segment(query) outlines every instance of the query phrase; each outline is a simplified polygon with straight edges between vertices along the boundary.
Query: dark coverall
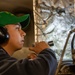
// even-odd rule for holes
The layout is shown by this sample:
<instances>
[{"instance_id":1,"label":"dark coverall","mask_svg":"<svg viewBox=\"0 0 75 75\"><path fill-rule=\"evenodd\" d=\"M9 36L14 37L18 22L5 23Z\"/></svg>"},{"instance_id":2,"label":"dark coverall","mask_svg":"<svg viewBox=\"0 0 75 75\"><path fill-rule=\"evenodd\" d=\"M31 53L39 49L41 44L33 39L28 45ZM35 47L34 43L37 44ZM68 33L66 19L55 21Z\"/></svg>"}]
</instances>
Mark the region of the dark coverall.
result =
<instances>
[{"instance_id":1,"label":"dark coverall","mask_svg":"<svg viewBox=\"0 0 75 75\"><path fill-rule=\"evenodd\" d=\"M0 47L0 75L54 75L57 65L57 62L54 52L50 49L49 48L44 50L39 53L41 54L38 54L37 58L33 60L26 59L18 60L17 59L10 56L8 54L4 49Z\"/></svg>"}]
</instances>

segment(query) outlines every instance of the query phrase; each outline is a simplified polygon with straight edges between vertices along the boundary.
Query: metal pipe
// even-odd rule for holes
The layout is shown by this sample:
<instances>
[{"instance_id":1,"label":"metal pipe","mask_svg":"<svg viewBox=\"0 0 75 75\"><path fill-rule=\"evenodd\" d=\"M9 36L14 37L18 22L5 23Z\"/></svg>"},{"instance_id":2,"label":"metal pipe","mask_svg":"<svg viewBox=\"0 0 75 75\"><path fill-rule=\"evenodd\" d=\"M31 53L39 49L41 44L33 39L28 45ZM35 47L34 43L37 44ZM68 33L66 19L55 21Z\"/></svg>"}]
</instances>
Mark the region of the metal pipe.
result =
<instances>
[{"instance_id":1,"label":"metal pipe","mask_svg":"<svg viewBox=\"0 0 75 75\"><path fill-rule=\"evenodd\" d=\"M56 75L58 75L58 73L60 69L61 64L63 59L64 54L66 50L67 44L70 36L74 31L75 33L75 29L71 31L70 31L66 40L62 53L59 61L58 64L55 74Z\"/></svg>"}]
</instances>

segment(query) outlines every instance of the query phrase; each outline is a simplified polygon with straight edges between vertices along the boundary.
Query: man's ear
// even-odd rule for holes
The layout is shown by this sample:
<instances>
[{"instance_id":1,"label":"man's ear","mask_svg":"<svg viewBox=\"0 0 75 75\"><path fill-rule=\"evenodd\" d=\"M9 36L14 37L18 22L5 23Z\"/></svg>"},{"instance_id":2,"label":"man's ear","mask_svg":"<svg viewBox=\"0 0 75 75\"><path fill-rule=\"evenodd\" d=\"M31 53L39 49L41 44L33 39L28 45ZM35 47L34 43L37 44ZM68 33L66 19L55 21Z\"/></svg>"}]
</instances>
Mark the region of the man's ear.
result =
<instances>
[{"instance_id":1,"label":"man's ear","mask_svg":"<svg viewBox=\"0 0 75 75\"><path fill-rule=\"evenodd\" d=\"M7 28L3 27L0 27L0 44L2 44L8 41L9 37L9 35L7 31Z\"/></svg>"}]
</instances>

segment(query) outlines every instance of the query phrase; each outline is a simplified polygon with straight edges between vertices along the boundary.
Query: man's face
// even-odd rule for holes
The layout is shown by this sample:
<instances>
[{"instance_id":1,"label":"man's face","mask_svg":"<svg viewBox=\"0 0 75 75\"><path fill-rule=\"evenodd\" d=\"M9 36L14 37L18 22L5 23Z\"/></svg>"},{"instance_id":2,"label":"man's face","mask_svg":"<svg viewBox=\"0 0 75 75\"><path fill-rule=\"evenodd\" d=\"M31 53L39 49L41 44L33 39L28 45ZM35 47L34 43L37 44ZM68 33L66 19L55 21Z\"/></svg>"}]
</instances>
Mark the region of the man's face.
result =
<instances>
[{"instance_id":1,"label":"man's face","mask_svg":"<svg viewBox=\"0 0 75 75\"><path fill-rule=\"evenodd\" d=\"M23 47L24 42L24 38L26 34L21 28L21 26L17 24L18 25L11 24L13 25L7 25L6 27L8 32L10 36L8 43L9 46L15 50L20 49Z\"/></svg>"}]
</instances>

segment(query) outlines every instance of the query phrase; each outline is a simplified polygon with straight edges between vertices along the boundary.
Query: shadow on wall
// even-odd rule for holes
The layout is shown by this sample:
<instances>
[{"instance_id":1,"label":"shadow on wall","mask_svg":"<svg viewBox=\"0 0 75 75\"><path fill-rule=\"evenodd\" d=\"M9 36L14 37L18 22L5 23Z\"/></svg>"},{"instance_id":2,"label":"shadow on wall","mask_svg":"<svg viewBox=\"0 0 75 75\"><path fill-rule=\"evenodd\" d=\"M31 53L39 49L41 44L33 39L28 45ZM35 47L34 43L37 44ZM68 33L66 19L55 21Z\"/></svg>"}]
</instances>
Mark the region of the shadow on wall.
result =
<instances>
[{"instance_id":1,"label":"shadow on wall","mask_svg":"<svg viewBox=\"0 0 75 75\"><path fill-rule=\"evenodd\" d=\"M28 47L24 47L20 50L15 52L12 56L18 59L23 59L27 57L28 55L29 54L33 52L28 50L30 49L26 48Z\"/></svg>"}]
</instances>

